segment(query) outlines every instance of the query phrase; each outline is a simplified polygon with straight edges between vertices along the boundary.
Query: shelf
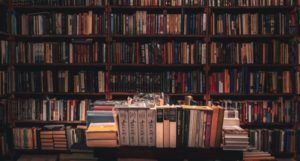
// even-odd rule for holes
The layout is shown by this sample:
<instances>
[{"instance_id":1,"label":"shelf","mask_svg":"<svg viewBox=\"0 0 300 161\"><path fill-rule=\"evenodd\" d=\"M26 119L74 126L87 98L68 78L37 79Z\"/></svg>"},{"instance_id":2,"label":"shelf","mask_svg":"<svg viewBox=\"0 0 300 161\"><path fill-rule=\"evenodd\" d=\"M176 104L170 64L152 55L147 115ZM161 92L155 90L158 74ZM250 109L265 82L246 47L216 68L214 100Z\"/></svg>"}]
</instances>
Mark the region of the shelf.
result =
<instances>
[{"instance_id":1,"label":"shelf","mask_svg":"<svg viewBox=\"0 0 300 161\"><path fill-rule=\"evenodd\" d=\"M264 35L261 34L257 35L213 35L210 37L214 40L237 40L246 39L248 42L249 38L250 40L257 39L267 40L272 39L289 39L294 37L294 35L280 35L268 34Z\"/></svg>"},{"instance_id":2,"label":"shelf","mask_svg":"<svg viewBox=\"0 0 300 161\"><path fill-rule=\"evenodd\" d=\"M201 160L222 160L225 158L230 161L239 160L241 161L243 157L243 153L240 151L224 151L221 149L213 149L191 148L166 148L144 147L120 147L118 148L94 148L94 155L97 157L105 159L116 158L149 158L161 160L182 160L186 159L191 160L195 160L195 158L201 158Z\"/></svg>"},{"instance_id":3,"label":"shelf","mask_svg":"<svg viewBox=\"0 0 300 161\"><path fill-rule=\"evenodd\" d=\"M31 149L15 149L13 150L17 153L24 154L22 153L27 154L55 154L66 153L70 153L70 151L68 150L47 150Z\"/></svg>"},{"instance_id":4,"label":"shelf","mask_svg":"<svg viewBox=\"0 0 300 161\"><path fill-rule=\"evenodd\" d=\"M294 65L288 64L210 64L209 66L212 68L237 68L241 67L254 68L294 68Z\"/></svg>"},{"instance_id":5,"label":"shelf","mask_svg":"<svg viewBox=\"0 0 300 161\"><path fill-rule=\"evenodd\" d=\"M198 93L164 93L165 95L172 96L190 96L188 95L195 96L204 96L204 94ZM137 94L136 92L111 92L111 95L114 95L125 96ZM156 93L158 92L154 92L152 93ZM144 93L146 92L141 92Z\"/></svg>"},{"instance_id":6,"label":"shelf","mask_svg":"<svg viewBox=\"0 0 300 161\"><path fill-rule=\"evenodd\" d=\"M25 69L29 68L78 68L91 68L95 69L100 68L105 68L106 65L105 64L91 63L79 63L69 64L57 63L41 64L33 64L27 63L21 64L21 63L19 64L18 64L13 65L17 68ZM38 70L40 69L36 69Z\"/></svg>"},{"instance_id":7,"label":"shelf","mask_svg":"<svg viewBox=\"0 0 300 161\"><path fill-rule=\"evenodd\" d=\"M243 128L250 128L248 129L257 128L268 128L272 129L277 128L284 129L289 128L293 128L294 124L295 123L242 123L239 125Z\"/></svg>"},{"instance_id":8,"label":"shelf","mask_svg":"<svg viewBox=\"0 0 300 161\"><path fill-rule=\"evenodd\" d=\"M27 125L31 126L42 125L57 124L75 125L85 125L86 123L86 121L49 121L33 120L18 120L13 122L17 125Z\"/></svg>"},{"instance_id":9,"label":"shelf","mask_svg":"<svg viewBox=\"0 0 300 161\"><path fill-rule=\"evenodd\" d=\"M205 37L205 35L190 35L174 34L150 34L134 35L124 35L112 34L112 38L115 39L175 39L173 38L182 39L204 39Z\"/></svg>"},{"instance_id":10,"label":"shelf","mask_svg":"<svg viewBox=\"0 0 300 161\"><path fill-rule=\"evenodd\" d=\"M288 11L292 10L295 6L240 6L236 7L211 7L212 11L215 12L271 12L269 11L278 12L279 10L282 11Z\"/></svg>"},{"instance_id":11,"label":"shelf","mask_svg":"<svg viewBox=\"0 0 300 161\"><path fill-rule=\"evenodd\" d=\"M231 93L221 93L217 94L213 93L215 94L211 94L211 97L220 98L227 98L225 97L232 98L242 98L249 99L249 98L251 99L256 98L260 99L265 98L270 98L274 97L272 98L283 97L293 97L294 95L293 93L289 94L283 94L285 93L277 94L270 94L272 93L264 94L247 94Z\"/></svg>"},{"instance_id":12,"label":"shelf","mask_svg":"<svg viewBox=\"0 0 300 161\"><path fill-rule=\"evenodd\" d=\"M5 38L9 36L9 33L1 31L0 32L0 38Z\"/></svg>"},{"instance_id":13,"label":"shelf","mask_svg":"<svg viewBox=\"0 0 300 161\"><path fill-rule=\"evenodd\" d=\"M128 11L128 10L132 11L138 10L155 11L169 10L172 11L181 11L182 9L195 10L199 10L201 11L205 9L205 6L123 6L113 5L109 7L113 10L112 11L120 11L124 10Z\"/></svg>"},{"instance_id":14,"label":"shelf","mask_svg":"<svg viewBox=\"0 0 300 161\"><path fill-rule=\"evenodd\" d=\"M105 7L103 6L49 6L51 5L45 6L33 6L29 5L31 6L13 6L13 9L17 11L28 12L32 12L41 11L45 12L45 10L49 12L50 11L61 11L65 12L65 11L69 12L70 10L73 11L82 10L87 11L85 10L101 11L105 9Z\"/></svg>"},{"instance_id":15,"label":"shelf","mask_svg":"<svg viewBox=\"0 0 300 161\"><path fill-rule=\"evenodd\" d=\"M105 39L106 36L101 34L101 35L94 34L92 35L15 35L15 38L18 40L39 40L44 39L48 41L53 40L51 41L55 40L60 39L66 40L64 39Z\"/></svg>"},{"instance_id":16,"label":"shelf","mask_svg":"<svg viewBox=\"0 0 300 161\"><path fill-rule=\"evenodd\" d=\"M16 92L14 93L16 97L68 97L72 98L77 97L82 97L89 98L91 97L96 98L100 98L105 97L105 93L76 93L70 92L62 93L64 92L59 93L53 92L55 93L51 93L43 92L45 93L33 92Z\"/></svg>"}]
</instances>

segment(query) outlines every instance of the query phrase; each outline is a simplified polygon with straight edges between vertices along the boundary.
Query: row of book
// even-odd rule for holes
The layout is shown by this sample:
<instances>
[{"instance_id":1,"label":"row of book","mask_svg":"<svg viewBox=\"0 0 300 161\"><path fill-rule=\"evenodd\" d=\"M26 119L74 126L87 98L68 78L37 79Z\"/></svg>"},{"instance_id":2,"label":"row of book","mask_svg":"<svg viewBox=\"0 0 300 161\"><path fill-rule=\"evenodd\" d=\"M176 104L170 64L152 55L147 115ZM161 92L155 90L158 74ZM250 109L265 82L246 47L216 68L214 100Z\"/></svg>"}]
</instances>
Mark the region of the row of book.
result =
<instances>
[{"instance_id":1,"label":"row of book","mask_svg":"<svg viewBox=\"0 0 300 161\"><path fill-rule=\"evenodd\" d=\"M246 69L225 69L224 71L216 72L212 73L209 78L210 89L210 93L230 93L251 94L274 93L292 93L292 85L293 87L292 78L292 73L289 71L249 71Z\"/></svg>"},{"instance_id":2,"label":"row of book","mask_svg":"<svg viewBox=\"0 0 300 161\"><path fill-rule=\"evenodd\" d=\"M248 35L271 34L286 35L291 34L290 26L296 26L296 19L293 15L282 13L269 14L253 13L244 13L240 14L230 13L223 13L221 14L217 13L213 13L211 18L212 22L211 25L213 35Z\"/></svg>"},{"instance_id":3,"label":"row of book","mask_svg":"<svg viewBox=\"0 0 300 161\"><path fill-rule=\"evenodd\" d=\"M276 40L272 40L268 42L248 42L242 43L234 42L228 43L216 42L212 42L210 48L211 54L211 58L210 62L220 64L295 64L296 60L297 52L296 42L283 42Z\"/></svg>"},{"instance_id":4,"label":"row of book","mask_svg":"<svg viewBox=\"0 0 300 161\"><path fill-rule=\"evenodd\" d=\"M9 54L8 41L4 40L0 40L0 64L8 64L9 62ZM1 16L1 12L0 14ZM1 28L0 30L1 32Z\"/></svg>"},{"instance_id":5,"label":"row of book","mask_svg":"<svg viewBox=\"0 0 300 161\"><path fill-rule=\"evenodd\" d=\"M218 7L260 7L277 6L292 6L296 4L295 1L296 0L209 0L209 6Z\"/></svg>"},{"instance_id":6,"label":"row of book","mask_svg":"<svg viewBox=\"0 0 300 161\"><path fill-rule=\"evenodd\" d=\"M84 128L80 126L74 128L69 126L65 127L64 125L47 125L42 127L20 128L14 128L12 129L13 135L13 141L14 149L26 149L55 150L71 150L73 146L77 144L82 143L83 146L79 146L81 147L85 147L86 143L84 142L78 142L85 138L85 136L82 136L83 132L78 132Z\"/></svg>"},{"instance_id":7,"label":"row of book","mask_svg":"<svg viewBox=\"0 0 300 161\"><path fill-rule=\"evenodd\" d=\"M88 100L69 100L61 99L63 100L53 99L49 99L45 100L41 99L18 99L13 102L14 105L12 109L12 119L22 121L26 120L33 121L86 121L86 112L89 108L90 101Z\"/></svg>"},{"instance_id":8,"label":"row of book","mask_svg":"<svg viewBox=\"0 0 300 161\"><path fill-rule=\"evenodd\" d=\"M0 132L0 159L2 155L3 156L7 156L9 153L9 141L8 136L6 132Z\"/></svg>"},{"instance_id":9,"label":"row of book","mask_svg":"<svg viewBox=\"0 0 300 161\"><path fill-rule=\"evenodd\" d=\"M16 63L62 63L66 64L81 63L105 63L107 58L106 57L106 43L93 42L90 38L86 40L74 40L70 43L68 42L46 42L42 43L26 42L19 42L16 46Z\"/></svg>"},{"instance_id":10,"label":"row of book","mask_svg":"<svg viewBox=\"0 0 300 161\"><path fill-rule=\"evenodd\" d=\"M73 14L59 13L60 12L54 13L47 12L37 13L21 14L19 15L15 14L11 15L16 19L12 25L14 34L25 35L89 35L93 34L95 35L104 34L106 30L106 23L105 19L106 19L104 14L99 14L92 11L87 11L85 12L77 13Z\"/></svg>"},{"instance_id":11,"label":"row of book","mask_svg":"<svg viewBox=\"0 0 300 161\"><path fill-rule=\"evenodd\" d=\"M159 148L193 147L209 148L210 147L219 147L221 143L221 133L224 111L222 107L193 106L171 107L166 106L160 107L159 106L154 109L147 109L139 107L117 107L119 119L120 139L120 145L128 146L155 146Z\"/></svg>"},{"instance_id":12,"label":"row of book","mask_svg":"<svg viewBox=\"0 0 300 161\"><path fill-rule=\"evenodd\" d=\"M176 93L204 93L206 85L205 84L206 80L204 79L206 78L204 73L199 71L181 72L171 72L168 71L164 72L111 72L110 77L109 90L113 92L137 92L135 91L144 92L155 92Z\"/></svg>"},{"instance_id":13,"label":"row of book","mask_svg":"<svg viewBox=\"0 0 300 161\"><path fill-rule=\"evenodd\" d=\"M207 13L201 13L175 14L177 13L169 14L158 14L150 13L146 11L137 11L132 14L128 14L112 13L110 16L110 30L112 34L125 35L135 35L158 34L173 34L196 35L203 35L208 31L206 26L207 22Z\"/></svg>"},{"instance_id":14,"label":"row of book","mask_svg":"<svg viewBox=\"0 0 300 161\"><path fill-rule=\"evenodd\" d=\"M14 6L104 6L106 1L107 0L12 0L13 7Z\"/></svg>"},{"instance_id":15,"label":"row of book","mask_svg":"<svg viewBox=\"0 0 300 161\"><path fill-rule=\"evenodd\" d=\"M213 101L213 102L222 106L226 108L227 109L234 109L238 111L239 115L238 116L241 124L242 123L258 124L267 123L291 123L300 122L299 118L300 114L297 105L290 99L286 99L280 98L276 100L246 100L242 101L234 100L221 100Z\"/></svg>"},{"instance_id":16,"label":"row of book","mask_svg":"<svg viewBox=\"0 0 300 161\"><path fill-rule=\"evenodd\" d=\"M159 42L155 41L147 42L127 42L123 43L114 41L110 46L110 63L118 64L122 63L123 64L205 64L206 60L207 44L198 41L192 42L181 41ZM64 42L47 42L41 43L23 42L19 42L16 47L16 63L63 63L67 64L78 63L107 63L107 45L104 43L94 42L90 39L86 40L73 40L72 43ZM238 43L234 42L230 43L212 42L210 46L211 55L210 59L210 63L225 64L294 64L297 59L297 52L300 52L295 42L284 42L276 40L274 40L267 42L256 42ZM1 42L2 64L8 64L8 50L6 41Z\"/></svg>"},{"instance_id":17,"label":"row of book","mask_svg":"<svg viewBox=\"0 0 300 161\"><path fill-rule=\"evenodd\" d=\"M207 49L206 44L199 41L191 42L179 42L175 41L169 42L157 42L153 41L151 42L115 42L111 44L110 52L111 58L110 62L117 64L148 64L206 64L206 53Z\"/></svg>"},{"instance_id":18,"label":"row of book","mask_svg":"<svg viewBox=\"0 0 300 161\"><path fill-rule=\"evenodd\" d=\"M16 72L16 91L19 92L72 92L76 93L91 92L97 93L98 92L105 92L105 73L102 71L86 70L88 71L72 71L64 70L56 71L46 70L44 71L20 71Z\"/></svg>"},{"instance_id":19,"label":"row of book","mask_svg":"<svg viewBox=\"0 0 300 161\"><path fill-rule=\"evenodd\" d=\"M286 130L276 129L272 130L266 129L257 129L253 130L248 130L249 136L249 140L250 146L251 146L259 150L264 151L270 152L274 154L283 153L283 152L287 153L291 153L295 152L295 142L296 144L295 135L295 130L291 129L284 129Z\"/></svg>"},{"instance_id":20,"label":"row of book","mask_svg":"<svg viewBox=\"0 0 300 161\"><path fill-rule=\"evenodd\" d=\"M161 7L166 6L204 6L207 4L207 0L142 0L138 1L130 0L110 0L109 2L110 5L125 6L163 6Z\"/></svg>"}]
</instances>

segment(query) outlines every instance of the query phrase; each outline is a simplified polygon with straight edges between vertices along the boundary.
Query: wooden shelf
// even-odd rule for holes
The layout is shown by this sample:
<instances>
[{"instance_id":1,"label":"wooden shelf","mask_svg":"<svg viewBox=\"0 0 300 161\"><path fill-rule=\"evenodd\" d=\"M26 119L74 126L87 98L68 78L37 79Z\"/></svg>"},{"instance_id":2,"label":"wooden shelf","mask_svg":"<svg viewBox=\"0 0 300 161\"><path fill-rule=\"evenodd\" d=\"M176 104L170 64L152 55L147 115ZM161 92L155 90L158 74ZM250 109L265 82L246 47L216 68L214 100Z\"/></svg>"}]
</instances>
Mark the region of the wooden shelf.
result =
<instances>
[{"instance_id":1,"label":"wooden shelf","mask_svg":"<svg viewBox=\"0 0 300 161\"><path fill-rule=\"evenodd\" d=\"M271 128L269 129L279 128L284 129L289 128L293 128L294 124L295 123L242 123L239 125L243 128L251 128L249 129L256 128Z\"/></svg>"},{"instance_id":2,"label":"wooden shelf","mask_svg":"<svg viewBox=\"0 0 300 161\"><path fill-rule=\"evenodd\" d=\"M225 151L221 149L213 149L191 148L166 148L144 147L120 147L118 148L94 148L94 155L97 157L105 159L118 158L145 158L163 160L181 160L185 159L192 160L196 158L201 158L201 160L223 160L225 157L227 161L228 160L232 161L239 160L241 161L243 158L243 153L240 151Z\"/></svg>"},{"instance_id":3,"label":"wooden shelf","mask_svg":"<svg viewBox=\"0 0 300 161\"><path fill-rule=\"evenodd\" d=\"M105 93L78 93L70 92L62 93L64 92L59 93L55 92L51 93L43 92L45 93L33 92L16 92L13 94L17 97L72 97L85 97L89 98L90 97L97 98L101 97L99 98L105 97Z\"/></svg>"},{"instance_id":4,"label":"wooden shelf","mask_svg":"<svg viewBox=\"0 0 300 161\"><path fill-rule=\"evenodd\" d=\"M158 39L156 38L163 39L175 39L173 38L182 39L204 39L205 37L205 35L189 35L173 34L151 34L135 35L124 35L112 34L112 38L115 39Z\"/></svg>"},{"instance_id":5,"label":"wooden shelf","mask_svg":"<svg viewBox=\"0 0 300 161\"><path fill-rule=\"evenodd\" d=\"M40 64L35 64L27 63L21 64L22 63L18 64L13 65L17 68L23 68L21 69L27 68L25 69L30 68L77 68L75 67L84 68L95 68L100 67L98 68L103 68L107 65L103 64L93 63L75 63L71 64L57 63Z\"/></svg>"},{"instance_id":6,"label":"wooden shelf","mask_svg":"<svg viewBox=\"0 0 300 161\"><path fill-rule=\"evenodd\" d=\"M238 98L252 98L250 99L257 97L255 98L260 98L261 100L261 98L280 97L293 97L294 95L293 93L289 94L288 93L286 94L282 93L278 94L273 94L269 93L263 94L247 94L231 93L221 93L217 94L215 93L210 95L212 96L210 97L218 97L225 98L223 97Z\"/></svg>"},{"instance_id":7,"label":"wooden shelf","mask_svg":"<svg viewBox=\"0 0 300 161\"><path fill-rule=\"evenodd\" d=\"M259 12L267 12L274 11L278 12L279 10L282 11L289 11L295 8L295 6L239 6L237 7L211 7L212 11L215 12L252 12L250 11Z\"/></svg>"},{"instance_id":8,"label":"wooden shelf","mask_svg":"<svg viewBox=\"0 0 300 161\"><path fill-rule=\"evenodd\" d=\"M46 11L58 11L69 12L71 10L75 11L80 10L89 10L100 11L105 9L105 7L103 6L50 6L52 5L44 6L39 5L35 6L31 6L31 5L29 6L13 6L13 9L17 11L28 12L32 12L41 11L45 12Z\"/></svg>"},{"instance_id":9,"label":"wooden shelf","mask_svg":"<svg viewBox=\"0 0 300 161\"><path fill-rule=\"evenodd\" d=\"M173 10L181 11L182 9L195 10L199 10L201 11L205 9L205 6L125 6L111 5L113 6L108 6L111 8L113 12L116 11L128 10L132 11L139 10L156 11L166 10L170 10L175 11Z\"/></svg>"},{"instance_id":10,"label":"wooden shelf","mask_svg":"<svg viewBox=\"0 0 300 161\"><path fill-rule=\"evenodd\" d=\"M264 34L259 34L257 35L213 35L210 37L214 40L224 40L224 39L228 40L232 39L230 40L237 40L246 39L247 41L250 40L248 41L255 39L267 39L265 40L274 39L289 39L293 37L293 35L278 35L270 34L262 35Z\"/></svg>"},{"instance_id":11,"label":"wooden shelf","mask_svg":"<svg viewBox=\"0 0 300 161\"><path fill-rule=\"evenodd\" d=\"M86 121L49 121L33 120L16 120L18 121L14 121L15 125L27 125L32 126L41 125L56 124L60 124L75 125L80 124L85 125L86 123Z\"/></svg>"},{"instance_id":12,"label":"wooden shelf","mask_svg":"<svg viewBox=\"0 0 300 161\"><path fill-rule=\"evenodd\" d=\"M101 35L94 34L92 35L15 35L15 38L18 40L39 40L44 39L48 41L53 40L51 41L55 40L60 39L60 40L63 39L105 39L106 36L101 34Z\"/></svg>"},{"instance_id":13,"label":"wooden shelf","mask_svg":"<svg viewBox=\"0 0 300 161\"><path fill-rule=\"evenodd\" d=\"M212 68L237 68L241 67L254 68L292 68L295 66L291 64L210 64L209 66Z\"/></svg>"},{"instance_id":14,"label":"wooden shelf","mask_svg":"<svg viewBox=\"0 0 300 161\"><path fill-rule=\"evenodd\" d=\"M187 95L196 96L204 96L204 94L198 93L164 93L165 95L172 96L189 96ZM111 96L112 95L127 96L136 94L137 93L131 92L110 92ZM153 93L155 93L154 91Z\"/></svg>"}]
</instances>

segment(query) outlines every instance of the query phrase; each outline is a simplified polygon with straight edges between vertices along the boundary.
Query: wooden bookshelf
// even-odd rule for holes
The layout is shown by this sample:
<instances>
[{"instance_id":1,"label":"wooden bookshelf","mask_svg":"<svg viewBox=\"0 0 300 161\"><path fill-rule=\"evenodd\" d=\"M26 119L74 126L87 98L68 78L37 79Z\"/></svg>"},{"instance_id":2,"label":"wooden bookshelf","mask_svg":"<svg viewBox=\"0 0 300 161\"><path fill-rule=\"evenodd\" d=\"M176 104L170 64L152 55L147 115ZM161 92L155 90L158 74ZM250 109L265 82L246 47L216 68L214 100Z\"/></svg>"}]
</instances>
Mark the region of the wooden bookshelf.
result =
<instances>
[{"instance_id":1,"label":"wooden bookshelf","mask_svg":"<svg viewBox=\"0 0 300 161\"><path fill-rule=\"evenodd\" d=\"M299 65L289 64L210 64L210 45L212 41L220 42L229 41L237 42L254 41L264 42L272 39L288 41L294 39L297 35L276 35L272 34L264 35L213 35L210 30L211 17L212 13L263 13L292 12L296 6L271 6L249 7L220 7L200 6L118 6L111 5L98 6L13 6L10 3L9 9L20 13L49 12L76 13L83 12L91 10L98 13L106 14L108 20L111 13L133 13L137 11L146 11L150 13L161 13L165 15L169 13L207 13L207 27L208 31L203 35L163 34L127 35L114 34L109 31L111 22L107 22L106 26L108 30L105 34L79 35L11 35L7 33L0 33L0 38L6 38L10 37L12 43L20 41L27 42L40 42L69 41L75 39L92 39L95 41L104 42L109 46L114 41L128 42L133 41L194 41L198 40L208 45L206 53L207 59L206 64L115 64L110 62L110 55L108 54L107 63L103 64L98 63L78 64L65 64L61 63L45 64L17 64L12 62L8 65L0 65L0 69L6 69L11 66L17 70L33 71L46 69L57 70L63 69L74 70L89 69L106 71L106 79L105 92L99 93L75 93L71 92L67 93L54 92L52 93L30 92L16 92L12 93L13 99L24 98L69 98L84 99L88 98L97 99L110 99L125 98L128 96L133 96L137 92L111 92L109 89L109 80L111 72L118 71L144 71L183 70L187 71L192 70L203 71L206 76L206 93L166 93L168 96L182 99L185 96L190 95L202 99L207 102L211 99L232 99L236 100L255 99L276 99L280 97L291 99L296 99L300 97L294 93L284 93L274 94L270 93L254 94L245 94L231 93L221 94L210 93L208 89L209 85L208 77L210 73L216 70L227 68L234 68L238 69L245 68L253 70L265 69L276 70L280 70L284 69L293 72L295 67L300 67ZM242 152L225 151L218 149L163 149L136 147L122 147L120 148L100 148L95 150L95 155L109 158L118 156L133 157L131 156L142 157L148 156L154 158L161 156L162 158L179 157L216 159L233 158L232 160L242 160ZM62 124L71 125L84 124L87 122L77 121L22 121L14 121L16 126L40 126L50 124ZM253 129L258 128L268 128L272 129L277 128L281 129L290 128L294 128L294 124L290 123L267 123L265 124L251 123L241 124L242 127ZM40 153L47 153L50 151L32 150L15 150L23 153L31 152ZM296 156L292 153L273 154L279 157L291 157ZM111 49L108 48L106 52L109 53Z\"/></svg>"}]
</instances>

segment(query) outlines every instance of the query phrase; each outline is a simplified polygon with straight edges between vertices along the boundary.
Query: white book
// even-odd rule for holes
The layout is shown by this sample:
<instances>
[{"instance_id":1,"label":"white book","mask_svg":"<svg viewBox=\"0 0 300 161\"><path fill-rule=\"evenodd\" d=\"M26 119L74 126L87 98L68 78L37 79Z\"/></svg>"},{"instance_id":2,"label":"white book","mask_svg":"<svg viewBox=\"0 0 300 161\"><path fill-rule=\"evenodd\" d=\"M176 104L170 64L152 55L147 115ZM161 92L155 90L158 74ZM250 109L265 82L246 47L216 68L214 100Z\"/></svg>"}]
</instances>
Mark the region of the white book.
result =
<instances>
[{"instance_id":1,"label":"white book","mask_svg":"<svg viewBox=\"0 0 300 161\"><path fill-rule=\"evenodd\" d=\"M126 109L119 109L118 113L119 119L119 129L120 141L120 145L130 145L129 142L129 125L128 118L129 120L128 114L128 110Z\"/></svg>"},{"instance_id":2,"label":"white book","mask_svg":"<svg viewBox=\"0 0 300 161\"><path fill-rule=\"evenodd\" d=\"M129 137L129 141L131 146L137 146L138 144L138 117L137 112L138 114L137 110L129 110Z\"/></svg>"},{"instance_id":3,"label":"white book","mask_svg":"<svg viewBox=\"0 0 300 161\"><path fill-rule=\"evenodd\" d=\"M147 140L148 146L155 146L156 140L156 110L154 109L148 109L147 112Z\"/></svg>"},{"instance_id":4,"label":"white book","mask_svg":"<svg viewBox=\"0 0 300 161\"><path fill-rule=\"evenodd\" d=\"M139 146L147 146L147 113L146 109L138 109L138 140Z\"/></svg>"}]
</instances>

